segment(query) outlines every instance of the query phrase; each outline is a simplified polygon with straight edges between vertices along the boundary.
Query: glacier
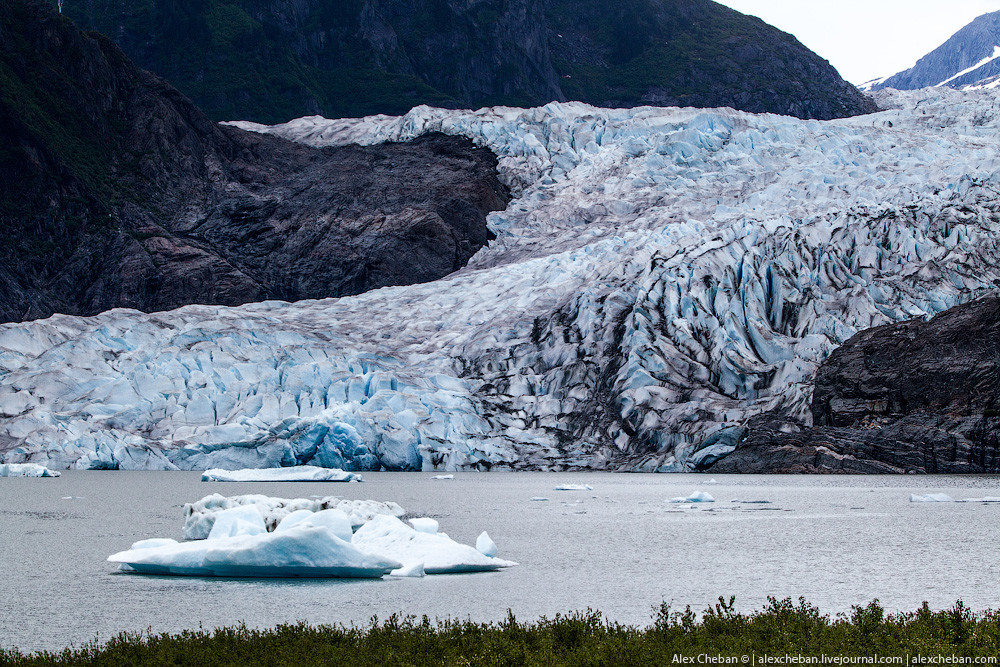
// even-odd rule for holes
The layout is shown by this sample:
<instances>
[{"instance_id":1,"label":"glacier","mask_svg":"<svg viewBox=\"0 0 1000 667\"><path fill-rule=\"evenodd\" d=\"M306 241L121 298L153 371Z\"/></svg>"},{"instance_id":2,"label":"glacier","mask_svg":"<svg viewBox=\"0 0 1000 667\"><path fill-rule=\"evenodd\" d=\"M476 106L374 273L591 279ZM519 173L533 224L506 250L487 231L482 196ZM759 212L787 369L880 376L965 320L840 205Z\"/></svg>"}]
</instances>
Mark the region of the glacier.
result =
<instances>
[{"instance_id":1,"label":"glacier","mask_svg":"<svg viewBox=\"0 0 1000 667\"><path fill-rule=\"evenodd\" d=\"M732 452L748 417L772 410L810 423L811 376L831 351L860 329L937 313L1000 286L998 92L989 90L963 92L943 89L877 92L880 114L823 122L718 109L600 109L577 103L555 103L533 109L494 108L470 111L417 107L405 116L331 120L311 116L278 126L236 125L316 146L403 141L432 131L464 136L498 154L500 175L515 195L507 209L487 219L497 238L457 273L430 284L385 288L352 297L290 303L272 301L238 307L194 306L153 314L119 309L88 318L64 316L0 327L0 455L5 463L33 462L54 468L187 469L313 466L359 470L591 469L681 471Z\"/></svg>"}]
</instances>

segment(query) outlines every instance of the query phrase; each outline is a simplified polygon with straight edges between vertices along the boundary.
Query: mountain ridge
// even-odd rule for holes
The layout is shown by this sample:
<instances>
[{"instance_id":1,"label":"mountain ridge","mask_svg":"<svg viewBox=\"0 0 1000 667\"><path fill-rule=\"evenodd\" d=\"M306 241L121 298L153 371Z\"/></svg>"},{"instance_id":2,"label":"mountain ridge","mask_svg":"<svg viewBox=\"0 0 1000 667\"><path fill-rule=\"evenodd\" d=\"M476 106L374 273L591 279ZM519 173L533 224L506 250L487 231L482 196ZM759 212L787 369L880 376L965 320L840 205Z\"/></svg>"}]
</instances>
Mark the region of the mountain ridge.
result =
<instances>
[{"instance_id":1,"label":"mountain ridge","mask_svg":"<svg viewBox=\"0 0 1000 667\"><path fill-rule=\"evenodd\" d=\"M555 101L580 100L600 107L667 106L720 107L825 119L875 111L873 104L792 36L709 0L625 0L608 5L599 1L537 0L354 0L328 5L316 0L210 0L196 3L185 0L81 0L65 4L64 11L82 26L111 35L134 61L170 80L216 119L274 123L309 115L335 117L401 114L420 104L449 108L478 108L498 105L532 107Z\"/></svg>"},{"instance_id":2,"label":"mountain ridge","mask_svg":"<svg viewBox=\"0 0 1000 667\"><path fill-rule=\"evenodd\" d=\"M888 88L907 90L943 86L959 89L994 86L1000 78L1000 10L981 15L962 28L942 44L918 60L914 66L886 78L874 80L862 85L863 90L877 90Z\"/></svg>"},{"instance_id":3,"label":"mountain ridge","mask_svg":"<svg viewBox=\"0 0 1000 667\"><path fill-rule=\"evenodd\" d=\"M292 300L343 295L389 285L436 279L461 267L491 237L484 221L488 212L504 207L510 195L497 177L495 156L463 139L439 136L373 148L316 149L215 124L166 81L134 66L114 43L97 33L84 34L47 4L33 0L13 0L0 7L0 280L0 321L44 318L56 312L91 315L117 306L159 311L193 303L235 304L268 299Z\"/></svg>"}]
</instances>

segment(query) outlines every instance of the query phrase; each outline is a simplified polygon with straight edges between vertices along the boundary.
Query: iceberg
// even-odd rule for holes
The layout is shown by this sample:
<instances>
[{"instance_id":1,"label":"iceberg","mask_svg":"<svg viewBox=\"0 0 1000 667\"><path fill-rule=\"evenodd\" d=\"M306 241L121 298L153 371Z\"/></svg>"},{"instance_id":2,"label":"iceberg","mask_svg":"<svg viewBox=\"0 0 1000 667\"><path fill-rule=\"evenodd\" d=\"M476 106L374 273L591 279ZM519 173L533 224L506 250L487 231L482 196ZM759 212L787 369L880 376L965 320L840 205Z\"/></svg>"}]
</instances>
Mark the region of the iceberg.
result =
<instances>
[{"instance_id":1,"label":"iceberg","mask_svg":"<svg viewBox=\"0 0 1000 667\"><path fill-rule=\"evenodd\" d=\"M324 468L313 466L304 465L300 466L277 468L251 469L232 470L212 469L203 472L202 481L207 482L356 482L363 481L361 475L334 468Z\"/></svg>"},{"instance_id":2,"label":"iceberg","mask_svg":"<svg viewBox=\"0 0 1000 667\"><path fill-rule=\"evenodd\" d=\"M61 473L49 469L41 465L29 463L20 464L14 463L6 464L0 463L0 477L60 477Z\"/></svg>"},{"instance_id":3,"label":"iceberg","mask_svg":"<svg viewBox=\"0 0 1000 667\"><path fill-rule=\"evenodd\" d=\"M516 565L518 563L484 555L472 547L456 542L443 533L432 534L415 530L394 517L383 515L374 518L356 531L351 543L361 551L378 554L398 560L406 567L421 563L426 574L442 574L491 571Z\"/></svg>"},{"instance_id":4,"label":"iceberg","mask_svg":"<svg viewBox=\"0 0 1000 667\"><path fill-rule=\"evenodd\" d=\"M493 541L485 530L478 537L476 543L476 549L482 554L489 557L496 557L498 553L498 548L494 541Z\"/></svg>"},{"instance_id":5,"label":"iceberg","mask_svg":"<svg viewBox=\"0 0 1000 667\"><path fill-rule=\"evenodd\" d=\"M947 494L941 493L933 493L924 495L914 494L910 494L910 503L923 502L955 502L954 498Z\"/></svg>"},{"instance_id":6,"label":"iceberg","mask_svg":"<svg viewBox=\"0 0 1000 667\"><path fill-rule=\"evenodd\" d=\"M203 540L209 536L219 513L229 509L244 506L252 506L260 513L268 530L274 530L288 516L298 511L318 513L324 510L335 509L345 514L354 530L375 516L383 514L398 517L405 515L405 510L396 503L370 500L348 500L332 496L315 499L300 498L296 499L275 498L256 494L225 497L219 494L211 494L194 503L184 504L185 521L183 535L185 540Z\"/></svg>"},{"instance_id":7,"label":"iceberg","mask_svg":"<svg viewBox=\"0 0 1000 667\"><path fill-rule=\"evenodd\" d=\"M241 577L331 577L378 578L403 566L394 560L359 550L324 526L299 525L280 532L254 534L246 533L191 542L160 541L155 544L138 543L131 549L108 556L108 561L119 563L138 573L158 575Z\"/></svg>"},{"instance_id":8,"label":"iceberg","mask_svg":"<svg viewBox=\"0 0 1000 667\"><path fill-rule=\"evenodd\" d=\"M826 122L716 109L601 109L578 103L554 103L533 109L448 110L418 106L404 116L328 120L313 116L276 126L238 125L313 146L404 141L432 131L467 137L498 155L498 170L515 198L486 222L496 238L462 269L434 283L383 288L351 297L291 303L272 301L236 307L194 305L159 314L117 309L90 318L65 316L0 326L0 435L5 463L37 462L54 469L143 469L276 468L306 465L355 470L417 470L429 473L517 468L688 471L697 461L727 455L748 418L771 410L809 425L812 375L831 351L862 329L937 313L994 289L1000 279L1000 187L1000 114L994 113L997 92L941 89L877 92L881 113Z\"/></svg>"},{"instance_id":9,"label":"iceberg","mask_svg":"<svg viewBox=\"0 0 1000 667\"><path fill-rule=\"evenodd\" d=\"M684 497L675 497L668 500L666 502L675 504L686 503L707 503L715 501L714 497L709 493L701 491L694 491L691 495Z\"/></svg>"}]
</instances>

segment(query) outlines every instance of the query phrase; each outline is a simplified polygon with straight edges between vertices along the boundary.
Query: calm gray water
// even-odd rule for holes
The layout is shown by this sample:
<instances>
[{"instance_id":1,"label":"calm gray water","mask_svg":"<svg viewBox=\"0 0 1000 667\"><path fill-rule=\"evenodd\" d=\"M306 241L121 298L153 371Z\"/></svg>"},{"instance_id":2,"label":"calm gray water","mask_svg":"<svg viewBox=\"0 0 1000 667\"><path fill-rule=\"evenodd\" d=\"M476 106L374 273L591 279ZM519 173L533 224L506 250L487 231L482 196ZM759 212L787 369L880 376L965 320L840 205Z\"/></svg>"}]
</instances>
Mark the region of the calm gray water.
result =
<instances>
[{"instance_id":1,"label":"calm gray water","mask_svg":"<svg viewBox=\"0 0 1000 667\"><path fill-rule=\"evenodd\" d=\"M200 482L198 473L69 471L57 479L0 478L0 645L24 650L55 649L128 630L172 631L245 622L253 627L292 622L363 624L395 612L442 618L502 619L510 608L522 620L591 607L620 622L647 625L660 601L702 609L721 595L734 595L744 611L761 607L769 596L803 596L829 614L878 598L890 610L912 610L925 600L938 609L961 599L976 609L1000 607L1000 565L996 556L999 505L909 503L909 494L943 491L957 498L1000 494L1000 477L852 477L730 476L675 475L515 473L456 473L456 480L432 480L430 474L368 473L363 484L284 483L229 484ZM105 557L149 536L181 538L182 505L214 492L230 495L257 493L283 497L324 495L397 501L413 515L435 516L449 536L469 544L486 528L500 548L500 556L518 561L521 566L494 573L374 581L205 579L121 575ZM698 490L710 491L718 502L686 510L663 501ZM594 491L558 492L552 488L561 483L588 483ZM769 500L771 504L738 504L732 500ZM533 496L549 497L549 502L531 502Z\"/></svg>"}]
</instances>

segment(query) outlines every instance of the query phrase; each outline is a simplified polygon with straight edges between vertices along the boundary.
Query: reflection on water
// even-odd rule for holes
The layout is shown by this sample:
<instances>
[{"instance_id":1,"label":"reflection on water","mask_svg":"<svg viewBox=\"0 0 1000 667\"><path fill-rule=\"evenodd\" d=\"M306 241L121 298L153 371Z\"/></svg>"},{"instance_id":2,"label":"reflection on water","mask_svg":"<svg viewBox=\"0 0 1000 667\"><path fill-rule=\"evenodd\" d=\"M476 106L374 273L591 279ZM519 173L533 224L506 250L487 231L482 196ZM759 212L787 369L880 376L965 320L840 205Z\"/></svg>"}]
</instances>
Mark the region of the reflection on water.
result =
<instances>
[{"instance_id":1,"label":"reflection on water","mask_svg":"<svg viewBox=\"0 0 1000 667\"><path fill-rule=\"evenodd\" d=\"M942 491L956 498L1000 495L1000 479L993 477L861 477L721 476L683 475L512 473L458 473L453 480L434 480L431 474L399 473L366 474L364 484L282 483L200 483L198 473L68 471L59 479L0 478L0 562L5 582L0 601L0 644L25 650L54 649L127 630L171 631L244 622L255 627L290 622L361 624L394 613L493 620L505 618L508 608L523 620L591 607L623 623L646 624L661 601L703 608L720 596L735 595L741 609L759 608L769 596L803 596L829 614L878 598L889 609L914 609L924 600L939 608L961 599L974 608L1000 607L1000 568L995 557L1000 504L909 503L909 494ZM501 557L518 561L521 566L493 573L376 580L273 580L148 577L118 573L104 558L144 537L181 537L182 505L214 492L230 495L256 493L286 497L326 495L396 501L412 515L435 517L450 537L471 545L483 529L498 543ZM682 506L664 501L700 490L710 492L717 502ZM587 483L593 490L555 491L556 485Z\"/></svg>"}]
</instances>

